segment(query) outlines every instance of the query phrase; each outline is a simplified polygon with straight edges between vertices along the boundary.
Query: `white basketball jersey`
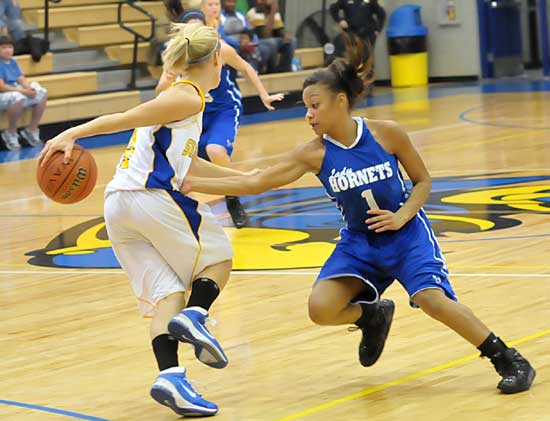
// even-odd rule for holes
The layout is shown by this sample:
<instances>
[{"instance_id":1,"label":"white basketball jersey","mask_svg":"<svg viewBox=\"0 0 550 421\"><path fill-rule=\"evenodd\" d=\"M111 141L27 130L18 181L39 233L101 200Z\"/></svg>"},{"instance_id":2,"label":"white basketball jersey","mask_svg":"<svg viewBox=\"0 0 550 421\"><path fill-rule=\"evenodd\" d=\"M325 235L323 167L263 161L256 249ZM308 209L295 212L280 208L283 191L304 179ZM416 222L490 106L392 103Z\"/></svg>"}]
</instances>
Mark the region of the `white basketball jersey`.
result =
<instances>
[{"instance_id":1,"label":"white basketball jersey","mask_svg":"<svg viewBox=\"0 0 550 421\"><path fill-rule=\"evenodd\" d=\"M193 86L201 97L203 105L200 112L184 120L164 125L153 126L136 128L120 161L113 179L106 187L106 192L121 190L142 190L150 188L169 190L179 190L184 178L188 171L193 158L196 153L202 129L202 118L205 102L203 93L197 85L190 81L182 80L173 84L187 83Z\"/></svg>"}]
</instances>

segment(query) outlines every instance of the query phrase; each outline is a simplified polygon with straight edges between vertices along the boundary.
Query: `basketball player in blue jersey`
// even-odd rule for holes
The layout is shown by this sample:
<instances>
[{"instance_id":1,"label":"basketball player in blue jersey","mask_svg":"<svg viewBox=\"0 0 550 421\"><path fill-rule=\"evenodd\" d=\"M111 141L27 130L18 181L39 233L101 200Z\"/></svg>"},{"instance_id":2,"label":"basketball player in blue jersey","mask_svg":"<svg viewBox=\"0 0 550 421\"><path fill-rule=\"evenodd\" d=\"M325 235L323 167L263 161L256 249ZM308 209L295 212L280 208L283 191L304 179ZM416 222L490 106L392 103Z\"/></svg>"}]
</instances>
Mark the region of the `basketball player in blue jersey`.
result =
<instances>
[{"instance_id":1,"label":"basketball player in blue jersey","mask_svg":"<svg viewBox=\"0 0 550 421\"><path fill-rule=\"evenodd\" d=\"M165 69L182 74L182 80L175 83L155 99L122 113L103 116L65 131L46 144L38 160L43 165L55 151L64 151L67 163L76 139L99 134L117 132L134 128L129 144L105 193L105 222L113 249L122 267L129 276L143 317L152 317L150 329L153 349L160 372L151 390L151 395L156 401L173 409L177 414L185 416L205 416L217 414L218 406L197 394L186 377L186 369L178 364L178 340L194 345L196 358L214 368L224 368L228 361L223 349L205 326L209 310L228 280L232 264L232 252L229 240L208 207L180 193L180 186L188 172L216 177L241 175L239 171L217 166L196 156L202 125L202 114L205 103L203 93L219 85L222 62L220 54L221 42L215 29L200 24L190 25L174 24L175 30L163 55ZM191 290L187 304L184 296L186 290Z\"/></svg>"},{"instance_id":2,"label":"basketball player in blue jersey","mask_svg":"<svg viewBox=\"0 0 550 421\"><path fill-rule=\"evenodd\" d=\"M200 141L198 154L202 158L222 166L229 166L240 121L243 112L242 101L242 96L236 81L238 71L249 80L256 90L265 107L269 110L274 110L272 103L283 99L284 95L280 94L270 95L266 90L253 67L241 58L232 47L223 42L221 52L224 65L222 69L221 78L219 86L209 92L203 117L203 130ZM200 6L204 14L196 10L190 10L183 12L179 0L167 2L167 7L170 15L182 23L201 21L210 26L217 26L217 18L219 14L219 0L204 0ZM238 197L234 196L226 196L226 205L236 228L243 228L247 222L247 215ZM157 87L158 93L177 79L178 75L163 72ZM214 7L216 2L218 7Z\"/></svg>"},{"instance_id":3,"label":"basketball player in blue jersey","mask_svg":"<svg viewBox=\"0 0 550 421\"><path fill-rule=\"evenodd\" d=\"M349 60L337 59L327 69L317 72L304 81L303 98L307 108L306 120L317 136L311 142L297 147L281 158L278 163L250 177L232 177L215 180L191 177L184 182L182 189L213 194L256 194L293 182L308 172L315 174L342 213L346 225L341 231L341 238L320 272L309 299L309 316L314 323L321 325L355 324L362 332L358 358L363 366L372 366L381 355L393 318L394 304L391 300L379 298L395 279L406 289L413 305L421 308L426 314L448 326L480 350L482 356L489 358L502 378L497 386L505 394L517 393L529 389L535 377L535 371L526 359L496 336L464 305L458 302L449 280L449 272L428 219L422 208L430 192L431 178L420 156L411 143L408 136L395 122L368 120L352 116L350 111L366 86L365 80L371 67L356 55ZM407 191L399 169L401 163L413 183L412 191Z\"/></svg>"}]
</instances>

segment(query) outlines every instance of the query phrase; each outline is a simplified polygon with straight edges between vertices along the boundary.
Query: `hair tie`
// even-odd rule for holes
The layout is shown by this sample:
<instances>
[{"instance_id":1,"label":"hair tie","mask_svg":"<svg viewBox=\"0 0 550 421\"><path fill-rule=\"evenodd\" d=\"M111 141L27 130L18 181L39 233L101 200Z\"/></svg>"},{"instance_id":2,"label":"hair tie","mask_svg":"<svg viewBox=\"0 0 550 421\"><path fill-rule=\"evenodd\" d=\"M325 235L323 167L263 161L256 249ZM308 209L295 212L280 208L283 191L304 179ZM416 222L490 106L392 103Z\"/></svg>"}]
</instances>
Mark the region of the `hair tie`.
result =
<instances>
[{"instance_id":1,"label":"hair tie","mask_svg":"<svg viewBox=\"0 0 550 421\"><path fill-rule=\"evenodd\" d=\"M187 37L184 38L187 40L187 41L190 46L190 42L191 42L189 38Z\"/></svg>"}]
</instances>

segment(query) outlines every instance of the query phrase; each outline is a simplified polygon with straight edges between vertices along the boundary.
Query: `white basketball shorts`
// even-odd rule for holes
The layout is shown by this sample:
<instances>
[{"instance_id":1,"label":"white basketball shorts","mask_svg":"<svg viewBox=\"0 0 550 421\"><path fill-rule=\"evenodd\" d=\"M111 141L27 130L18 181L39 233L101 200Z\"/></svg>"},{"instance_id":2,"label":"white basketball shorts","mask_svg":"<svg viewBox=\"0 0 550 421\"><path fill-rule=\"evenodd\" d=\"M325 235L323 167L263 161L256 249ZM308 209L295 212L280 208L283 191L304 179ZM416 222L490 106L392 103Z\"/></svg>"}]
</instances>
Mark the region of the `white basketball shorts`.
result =
<instances>
[{"instance_id":1,"label":"white basketball shorts","mask_svg":"<svg viewBox=\"0 0 550 421\"><path fill-rule=\"evenodd\" d=\"M233 258L233 252L229 240L207 205L202 204L178 192L155 189L134 191L115 191L107 192L105 200L104 213L108 234L115 254L123 269L129 277L136 296L141 314L145 317L154 316L156 304L166 296L189 289L191 281L207 267Z\"/></svg>"}]
</instances>

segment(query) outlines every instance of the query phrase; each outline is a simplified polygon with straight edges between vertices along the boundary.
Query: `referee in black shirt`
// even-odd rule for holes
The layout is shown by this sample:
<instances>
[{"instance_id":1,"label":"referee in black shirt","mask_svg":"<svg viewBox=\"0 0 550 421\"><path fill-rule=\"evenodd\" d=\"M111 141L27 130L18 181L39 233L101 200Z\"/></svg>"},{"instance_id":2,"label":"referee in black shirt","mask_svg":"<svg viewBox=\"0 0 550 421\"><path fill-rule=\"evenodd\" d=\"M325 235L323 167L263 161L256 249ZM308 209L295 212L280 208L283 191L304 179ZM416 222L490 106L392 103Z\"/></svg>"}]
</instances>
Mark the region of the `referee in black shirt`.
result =
<instances>
[{"instance_id":1,"label":"referee in black shirt","mask_svg":"<svg viewBox=\"0 0 550 421\"><path fill-rule=\"evenodd\" d=\"M330 13L332 17L340 26L343 30L347 30L356 35L364 42L368 40L373 50L377 35L382 31L386 18L386 14L383 8L379 5L378 0L338 0L330 6ZM343 17L339 14L343 10Z\"/></svg>"}]
</instances>

